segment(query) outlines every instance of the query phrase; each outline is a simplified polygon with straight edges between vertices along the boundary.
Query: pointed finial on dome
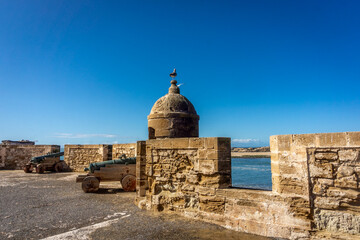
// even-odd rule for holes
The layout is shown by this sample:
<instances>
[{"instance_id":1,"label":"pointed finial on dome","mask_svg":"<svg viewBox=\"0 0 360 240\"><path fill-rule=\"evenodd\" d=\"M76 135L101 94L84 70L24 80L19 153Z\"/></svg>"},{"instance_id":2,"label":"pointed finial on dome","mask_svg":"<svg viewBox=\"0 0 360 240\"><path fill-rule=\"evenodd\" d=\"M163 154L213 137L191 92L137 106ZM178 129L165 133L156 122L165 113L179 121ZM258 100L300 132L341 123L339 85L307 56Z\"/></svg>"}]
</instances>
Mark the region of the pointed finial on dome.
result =
<instances>
[{"instance_id":1,"label":"pointed finial on dome","mask_svg":"<svg viewBox=\"0 0 360 240\"><path fill-rule=\"evenodd\" d=\"M177 81L174 79L177 75L175 67L173 71L170 75L171 76L173 80L171 80L171 85L169 89L169 93L175 93L179 94L180 93L180 89L179 88L176 84L177 84Z\"/></svg>"},{"instance_id":2,"label":"pointed finial on dome","mask_svg":"<svg viewBox=\"0 0 360 240\"><path fill-rule=\"evenodd\" d=\"M171 76L173 80L177 75L176 70L176 69L175 67L172 73L170 73L170 78Z\"/></svg>"}]
</instances>

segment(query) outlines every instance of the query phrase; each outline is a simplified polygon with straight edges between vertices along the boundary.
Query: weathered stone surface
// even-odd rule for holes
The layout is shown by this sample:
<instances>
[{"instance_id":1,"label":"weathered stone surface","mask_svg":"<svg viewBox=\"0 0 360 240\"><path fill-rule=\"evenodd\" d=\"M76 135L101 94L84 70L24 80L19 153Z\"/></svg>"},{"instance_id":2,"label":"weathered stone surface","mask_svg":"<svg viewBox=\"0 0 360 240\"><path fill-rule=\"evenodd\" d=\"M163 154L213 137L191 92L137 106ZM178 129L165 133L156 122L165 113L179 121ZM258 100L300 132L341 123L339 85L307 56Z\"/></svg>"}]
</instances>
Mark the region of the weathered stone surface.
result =
<instances>
[{"instance_id":1,"label":"weathered stone surface","mask_svg":"<svg viewBox=\"0 0 360 240\"><path fill-rule=\"evenodd\" d=\"M60 152L60 146L56 145L32 145L28 144L22 145L21 144L15 145L0 144L0 169L18 170L23 169L27 162L33 157L44 155L48 153Z\"/></svg>"},{"instance_id":2,"label":"weathered stone surface","mask_svg":"<svg viewBox=\"0 0 360 240\"><path fill-rule=\"evenodd\" d=\"M215 213L219 214L223 214L225 210L225 199L220 197L212 196L201 196L199 197L200 203L200 210L207 212Z\"/></svg>"},{"instance_id":3,"label":"weathered stone surface","mask_svg":"<svg viewBox=\"0 0 360 240\"><path fill-rule=\"evenodd\" d=\"M349 149L339 150L339 160L342 161L355 161L359 159L360 155L360 151L358 150Z\"/></svg>"},{"instance_id":4,"label":"weathered stone surface","mask_svg":"<svg viewBox=\"0 0 360 240\"><path fill-rule=\"evenodd\" d=\"M137 146L136 143L129 143L125 144L113 144L112 147L112 159L119 159L124 153L126 156L127 157L136 157L136 155L137 149L136 151Z\"/></svg>"},{"instance_id":5,"label":"weathered stone surface","mask_svg":"<svg viewBox=\"0 0 360 240\"><path fill-rule=\"evenodd\" d=\"M360 233L360 215L356 214L357 215L345 212L326 210L318 210L315 215L315 220L316 228L320 230L326 230L332 232L342 232L346 233L359 235Z\"/></svg>"},{"instance_id":6,"label":"weathered stone surface","mask_svg":"<svg viewBox=\"0 0 360 240\"><path fill-rule=\"evenodd\" d=\"M180 94L180 89L176 86L176 82L177 81L173 80L169 89L169 93L157 100L152 109L148 117L148 121L149 139L164 138L170 138L199 137L199 127L198 125L199 117L196 112L194 107L191 103L187 98Z\"/></svg>"},{"instance_id":7,"label":"weathered stone surface","mask_svg":"<svg viewBox=\"0 0 360 240\"><path fill-rule=\"evenodd\" d=\"M112 145L105 145L102 144L98 145L65 145L64 152L64 160L71 170L76 171L83 172L85 167L88 167L90 163L95 162L99 162L109 160L113 158L111 153Z\"/></svg>"},{"instance_id":8,"label":"weathered stone surface","mask_svg":"<svg viewBox=\"0 0 360 240\"><path fill-rule=\"evenodd\" d=\"M138 197L139 206L158 211L173 211L192 217L219 224L228 228L271 237L297 239L307 239L321 236L314 233L321 232L325 236L338 236L340 232L349 239L353 236L360 236L358 228L355 224L359 222L360 204L359 184L360 164L358 156L360 145L349 147L349 134L318 134L271 136L273 191L260 191L244 189L226 188L224 183L231 183L231 175L225 171L231 166L226 150L222 149L221 140L216 138L190 138L187 143L176 143L170 139L156 140L147 141L146 154L146 171L152 171L152 175L147 175L148 188L145 193L146 197ZM356 139L356 135L350 137Z\"/></svg>"},{"instance_id":9,"label":"weathered stone surface","mask_svg":"<svg viewBox=\"0 0 360 240\"><path fill-rule=\"evenodd\" d=\"M325 160L334 161L338 159L338 155L337 153L329 152L324 152L326 153L322 152L324 153L316 153L315 156L316 160Z\"/></svg>"},{"instance_id":10,"label":"weathered stone surface","mask_svg":"<svg viewBox=\"0 0 360 240\"><path fill-rule=\"evenodd\" d=\"M359 179L357 169L360 164L357 160L359 148L341 148L339 143L332 140L330 144L337 148L320 148L316 149L315 159L310 157L309 164L309 173L312 180L311 182L312 196L314 207L314 225L316 230L323 231L323 235L331 236L335 239L338 232L346 234L351 234L360 235L359 230L360 226L359 222L360 202ZM314 240L320 238L320 234L315 234ZM327 135L325 141L330 141L331 136ZM315 151L307 151L311 154ZM332 172L329 170L331 165ZM350 240L350 237L345 238Z\"/></svg>"}]
</instances>

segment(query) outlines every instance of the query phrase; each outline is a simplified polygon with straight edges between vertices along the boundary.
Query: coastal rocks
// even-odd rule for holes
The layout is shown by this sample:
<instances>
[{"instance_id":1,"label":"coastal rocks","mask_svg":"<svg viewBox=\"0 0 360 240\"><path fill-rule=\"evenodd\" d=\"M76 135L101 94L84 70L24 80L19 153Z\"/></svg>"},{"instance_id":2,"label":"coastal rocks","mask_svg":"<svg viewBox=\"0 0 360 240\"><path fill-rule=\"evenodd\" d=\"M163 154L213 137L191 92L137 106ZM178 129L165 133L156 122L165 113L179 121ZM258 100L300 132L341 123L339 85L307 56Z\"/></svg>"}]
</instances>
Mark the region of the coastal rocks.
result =
<instances>
[{"instance_id":1,"label":"coastal rocks","mask_svg":"<svg viewBox=\"0 0 360 240\"><path fill-rule=\"evenodd\" d=\"M230 150L233 152L270 152L270 147L260 147L250 148L252 147L246 148L234 147Z\"/></svg>"}]
</instances>

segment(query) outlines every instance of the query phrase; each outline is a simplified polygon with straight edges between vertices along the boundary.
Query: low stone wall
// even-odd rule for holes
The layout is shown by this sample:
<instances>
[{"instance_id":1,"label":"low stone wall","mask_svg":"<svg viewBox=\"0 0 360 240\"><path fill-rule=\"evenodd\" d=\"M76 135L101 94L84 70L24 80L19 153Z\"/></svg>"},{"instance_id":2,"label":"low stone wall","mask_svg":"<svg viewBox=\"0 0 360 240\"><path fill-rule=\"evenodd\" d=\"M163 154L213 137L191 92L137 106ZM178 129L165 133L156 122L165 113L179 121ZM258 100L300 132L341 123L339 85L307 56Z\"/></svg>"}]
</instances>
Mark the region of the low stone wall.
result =
<instances>
[{"instance_id":1,"label":"low stone wall","mask_svg":"<svg viewBox=\"0 0 360 240\"><path fill-rule=\"evenodd\" d=\"M360 168L360 132L342 133L287 135L271 136L270 141L273 190L269 191L229 188L231 180L230 138L184 138L141 141L137 143L137 192L136 203L140 208L156 211L170 211L189 217L215 223L231 229L265 236L289 239L355 239L360 238L360 195L359 190Z\"/></svg>"},{"instance_id":2,"label":"low stone wall","mask_svg":"<svg viewBox=\"0 0 360 240\"><path fill-rule=\"evenodd\" d=\"M85 167L88 167L90 163L95 162L99 162L109 160L112 158L111 153L112 146L110 145L98 144L100 145L65 145L64 152L64 160L69 167L72 171L76 171L83 172Z\"/></svg>"},{"instance_id":3,"label":"low stone wall","mask_svg":"<svg viewBox=\"0 0 360 240\"><path fill-rule=\"evenodd\" d=\"M136 148L137 144L135 143L128 143L126 144L113 144L112 147L112 159L119 159L121 155L125 154L127 158L128 157L136 157Z\"/></svg>"},{"instance_id":4,"label":"low stone wall","mask_svg":"<svg viewBox=\"0 0 360 240\"><path fill-rule=\"evenodd\" d=\"M105 161L113 159L118 159L122 154L126 154L127 157L136 157L136 143L130 143L128 144L121 144L107 145L103 144L95 145L65 145L64 154L64 159L67 164L72 171L77 171L81 172L84 171L84 168L89 166L90 163L94 162L98 162Z\"/></svg>"},{"instance_id":5,"label":"low stone wall","mask_svg":"<svg viewBox=\"0 0 360 240\"><path fill-rule=\"evenodd\" d=\"M48 153L60 152L60 146L56 145L6 145L0 144L0 169L18 170L22 169L25 165L32 157L44 155Z\"/></svg>"},{"instance_id":6,"label":"low stone wall","mask_svg":"<svg viewBox=\"0 0 360 240\"><path fill-rule=\"evenodd\" d=\"M161 211L165 209L176 211L182 211L186 209L200 208L201 202L198 192L205 191L214 191L219 188L225 188L231 186L231 171L230 138L174 138L172 139L159 139L149 140L145 142L138 142L137 167L137 201L142 208L151 209Z\"/></svg>"}]
</instances>

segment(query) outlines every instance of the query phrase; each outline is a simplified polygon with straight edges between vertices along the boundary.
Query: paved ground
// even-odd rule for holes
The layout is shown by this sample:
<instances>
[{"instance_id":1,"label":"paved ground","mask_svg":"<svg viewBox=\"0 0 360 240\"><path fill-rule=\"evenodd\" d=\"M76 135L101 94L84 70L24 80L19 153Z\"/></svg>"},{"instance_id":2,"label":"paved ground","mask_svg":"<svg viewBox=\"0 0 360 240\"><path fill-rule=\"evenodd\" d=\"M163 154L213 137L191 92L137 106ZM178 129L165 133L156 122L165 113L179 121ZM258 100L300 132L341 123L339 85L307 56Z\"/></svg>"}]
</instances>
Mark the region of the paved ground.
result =
<instances>
[{"instance_id":1,"label":"paved ground","mask_svg":"<svg viewBox=\"0 0 360 240\"><path fill-rule=\"evenodd\" d=\"M135 193L129 193L115 188L115 184L107 185L98 194L85 194L81 189L81 185L75 182L76 173L26 174L22 171L0 171L0 239L132 239L179 239L183 240L188 239L268 239L266 238L227 230L219 226L168 214L158 214L138 209L133 203Z\"/></svg>"}]
</instances>

